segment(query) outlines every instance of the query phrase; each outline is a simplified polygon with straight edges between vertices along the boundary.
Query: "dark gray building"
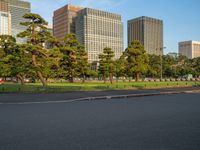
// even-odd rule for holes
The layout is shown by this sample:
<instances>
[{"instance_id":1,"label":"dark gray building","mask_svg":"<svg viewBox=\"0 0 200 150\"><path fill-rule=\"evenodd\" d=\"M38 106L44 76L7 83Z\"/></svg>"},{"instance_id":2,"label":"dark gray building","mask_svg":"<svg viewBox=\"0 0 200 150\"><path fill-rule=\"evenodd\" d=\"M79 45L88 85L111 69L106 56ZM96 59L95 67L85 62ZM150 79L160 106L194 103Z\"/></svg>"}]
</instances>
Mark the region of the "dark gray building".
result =
<instances>
[{"instance_id":1,"label":"dark gray building","mask_svg":"<svg viewBox=\"0 0 200 150\"><path fill-rule=\"evenodd\" d=\"M121 17L121 15L111 13L103 11L93 9L89 8L84 8L78 12L76 20L76 34L77 36L79 41L84 45L86 50L88 54L88 61L91 63L97 62L99 61L99 57L98 57L100 53L103 53L103 49L107 47L111 48L114 52L115 56L115 58L119 58L122 54L123 50L123 25Z\"/></svg>"},{"instance_id":2,"label":"dark gray building","mask_svg":"<svg viewBox=\"0 0 200 150\"><path fill-rule=\"evenodd\" d=\"M152 54L159 55L163 54L163 21L161 20L143 16L142 17L136 18L128 21L128 44L129 46L132 41L136 40L140 41L144 46L148 54Z\"/></svg>"},{"instance_id":3,"label":"dark gray building","mask_svg":"<svg viewBox=\"0 0 200 150\"><path fill-rule=\"evenodd\" d=\"M27 20L23 19L23 15L30 12L30 7L31 7L29 2L24 1L20 0L0 0L3 1L7 2L9 6L9 10L11 15L11 30L12 36L14 36L16 38L18 43L22 43L26 41L25 40L20 38L17 38L17 34L24 31L25 29L26 31L26 27L25 27L19 24L21 23L19 22L23 22Z\"/></svg>"}]
</instances>

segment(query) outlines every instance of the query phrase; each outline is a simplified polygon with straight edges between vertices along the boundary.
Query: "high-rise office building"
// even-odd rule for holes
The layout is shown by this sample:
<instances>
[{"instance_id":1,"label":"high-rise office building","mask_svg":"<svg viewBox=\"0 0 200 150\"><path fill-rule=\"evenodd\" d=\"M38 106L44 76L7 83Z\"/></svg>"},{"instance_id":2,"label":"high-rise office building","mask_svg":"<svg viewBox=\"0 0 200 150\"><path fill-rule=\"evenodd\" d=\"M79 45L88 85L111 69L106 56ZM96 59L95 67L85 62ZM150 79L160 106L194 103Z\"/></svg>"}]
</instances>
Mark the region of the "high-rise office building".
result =
<instances>
[{"instance_id":1,"label":"high-rise office building","mask_svg":"<svg viewBox=\"0 0 200 150\"><path fill-rule=\"evenodd\" d=\"M129 46L132 41L136 40L140 41L144 46L144 47L148 54L152 54L159 55L163 54L163 21L161 20L156 19L148 17L142 16L143 17L136 18L128 21L128 44Z\"/></svg>"},{"instance_id":2,"label":"high-rise office building","mask_svg":"<svg viewBox=\"0 0 200 150\"><path fill-rule=\"evenodd\" d=\"M11 35L11 15L9 9L8 3L4 2L5 1L0 1L0 35Z\"/></svg>"},{"instance_id":3,"label":"high-rise office building","mask_svg":"<svg viewBox=\"0 0 200 150\"><path fill-rule=\"evenodd\" d=\"M123 51L123 25L122 20L120 15L102 11L88 8L77 7L75 6L67 5L59 9L54 12L53 23L53 30L54 36L56 36L59 40L63 41L64 36L67 34L71 33L75 33L80 43L84 45L86 50L88 54L88 59L89 63L94 63L98 62L99 58L98 59L99 54L103 52L103 49L107 47L111 48L114 52L115 54L115 58L119 58L121 55Z\"/></svg>"},{"instance_id":4,"label":"high-rise office building","mask_svg":"<svg viewBox=\"0 0 200 150\"><path fill-rule=\"evenodd\" d=\"M196 41L186 41L182 42L179 42L179 51L180 55L183 55L189 58L190 59L197 58L195 57L200 57L200 42Z\"/></svg>"},{"instance_id":5,"label":"high-rise office building","mask_svg":"<svg viewBox=\"0 0 200 150\"><path fill-rule=\"evenodd\" d=\"M75 17L77 16L77 12L81 10L83 8L79 7L70 5L67 5L63 7L55 11L54 10L53 23L53 35L61 41L63 41L64 37L68 34L70 33L74 33L75 35Z\"/></svg>"},{"instance_id":6,"label":"high-rise office building","mask_svg":"<svg viewBox=\"0 0 200 150\"><path fill-rule=\"evenodd\" d=\"M18 43L22 43L26 41L25 40L17 37L17 34L24 31L25 29L26 31L26 27L21 25L20 26L20 22L24 22L26 21L23 17L23 15L30 12L30 3L25 1L19 0L1 0L2 2L6 2L8 4L8 8L10 12L11 16L11 32L13 37L15 37Z\"/></svg>"},{"instance_id":7,"label":"high-rise office building","mask_svg":"<svg viewBox=\"0 0 200 150\"><path fill-rule=\"evenodd\" d=\"M78 38L79 41L84 45L86 50L88 54L88 58L90 63L94 62L98 62L99 58L98 57L100 53L102 53L104 48L107 47L111 48L114 52L115 56L115 58L119 58L122 54L123 50L123 24L120 15L102 11L88 8L85 8L78 12L78 15L76 19L76 34Z\"/></svg>"}]
</instances>

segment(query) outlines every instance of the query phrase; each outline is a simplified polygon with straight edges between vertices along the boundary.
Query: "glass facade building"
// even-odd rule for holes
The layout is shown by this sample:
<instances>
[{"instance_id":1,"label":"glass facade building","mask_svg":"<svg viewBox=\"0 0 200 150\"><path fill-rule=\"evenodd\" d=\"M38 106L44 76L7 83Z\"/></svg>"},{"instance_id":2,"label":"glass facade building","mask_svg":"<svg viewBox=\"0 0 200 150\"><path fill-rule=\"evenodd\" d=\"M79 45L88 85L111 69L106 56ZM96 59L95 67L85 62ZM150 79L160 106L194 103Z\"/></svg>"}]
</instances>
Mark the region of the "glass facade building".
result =
<instances>
[{"instance_id":1,"label":"glass facade building","mask_svg":"<svg viewBox=\"0 0 200 150\"><path fill-rule=\"evenodd\" d=\"M144 47L148 54L162 55L163 53L163 21L161 20L143 16L142 17L136 18L128 21L128 45L130 45L132 41L136 40L140 41L140 43L144 45Z\"/></svg>"},{"instance_id":2,"label":"glass facade building","mask_svg":"<svg viewBox=\"0 0 200 150\"><path fill-rule=\"evenodd\" d=\"M17 37L17 34L24 31L25 29L26 31L26 27L25 27L21 25L20 26L20 22L24 22L26 21L23 17L23 15L30 12L30 3L25 1L19 0L0 0L5 2L8 3L9 11L11 15L11 32L13 37L15 37L18 43L24 43L25 41L26 40Z\"/></svg>"},{"instance_id":3,"label":"glass facade building","mask_svg":"<svg viewBox=\"0 0 200 150\"><path fill-rule=\"evenodd\" d=\"M123 39L123 25L122 20L120 15L102 11L89 8L85 8L69 5L67 5L55 11L54 10L53 25L53 32L54 36L58 38L61 41L63 41L65 35L71 33L75 33L80 43L85 46L85 48L88 54L88 62L90 63L97 64L99 60L98 56L101 52L102 53L104 48L107 47L111 48L114 52L115 56L115 58L119 58L122 54L124 46Z\"/></svg>"},{"instance_id":4,"label":"glass facade building","mask_svg":"<svg viewBox=\"0 0 200 150\"><path fill-rule=\"evenodd\" d=\"M103 53L103 49L107 47L111 48L114 52L115 56L115 59L119 58L122 54L124 46L123 43L123 24L120 15L102 11L88 8L85 8L78 12L78 14L76 20L76 34L78 38L79 41L84 45L86 50L88 54L88 58L90 63L97 62L99 61L99 53Z\"/></svg>"}]
</instances>

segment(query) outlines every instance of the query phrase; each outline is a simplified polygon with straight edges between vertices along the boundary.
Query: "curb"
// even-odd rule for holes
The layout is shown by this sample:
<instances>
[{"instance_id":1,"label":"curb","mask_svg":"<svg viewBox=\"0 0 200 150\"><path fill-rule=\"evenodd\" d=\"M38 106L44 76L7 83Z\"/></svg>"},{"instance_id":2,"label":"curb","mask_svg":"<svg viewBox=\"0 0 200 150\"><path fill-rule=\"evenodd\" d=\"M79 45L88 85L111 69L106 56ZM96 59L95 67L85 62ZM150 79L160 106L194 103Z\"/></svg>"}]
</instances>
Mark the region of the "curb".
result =
<instances>
[{"instance_id":1,"label":"curb","mask_svg":"<svg viewBox=\"0 0 200 150\"><path fill-rule=\"evenodd\" d=\"M193 91L182 91L178 92L164 92L154 93L138 94L133 94L121 95L107 96L93 97L83 98L79 100L98 100L107 99L107 100L111 99L124 98L139 97L153 96L166 95L181 94L186 94L193 93Z\"/></svg>"},{"instance_id":2,"label":"curb","mask_svg":"<svg viewBox=\"0 0 200 150\"><path fill-rule=\"evenodd\" d=\"M107 96L91 97L82 98L78 99L74 99L74 101L86 101L101 100L105 99L108 100L120 98L125 98L138 97L142 97L153 96L166 95L181 94L187 94L196 93L192 91L181 91L179 92L164 92L154 93L138 94L133 94L121 95Z\"/></svg>"},{"instance_id":3,"label":"curb","mask_svg":"<svg viewBox=\"0 0 200 150\"><path fill-rule=\"evenodd\" d=\"M109 100L121 98L125 98L138 97L157 96L162 95L167 95L182 94L186 94L197 93L194 91L182 91L178 92L163 92L153 93L133 94L121 95L107 96L91 97L81 98L68 100L52 101L30 102L26 102L10 103L0 103L0 105L11 105L18 104L16 105L31 104L43 104L60 103L68 103L82 101L86 101L103 100Z\"/></svg>"}]
</instances>

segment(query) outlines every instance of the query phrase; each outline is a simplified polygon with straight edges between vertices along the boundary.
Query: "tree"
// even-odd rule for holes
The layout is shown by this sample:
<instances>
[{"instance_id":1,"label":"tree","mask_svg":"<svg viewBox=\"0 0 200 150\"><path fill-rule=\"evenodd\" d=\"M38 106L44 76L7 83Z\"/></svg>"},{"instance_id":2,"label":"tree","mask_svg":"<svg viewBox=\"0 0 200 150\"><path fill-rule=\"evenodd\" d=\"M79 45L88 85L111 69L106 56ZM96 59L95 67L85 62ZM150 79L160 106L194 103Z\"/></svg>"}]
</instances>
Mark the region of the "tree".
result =
<instances>
[{"instance_id":1,"label":"tree","mask_svg":"<svg viewBox=\"0 0 200 150\"><path fill-rule=\"evenodd\" d=\"M88 63L88 59L87 54L83 46L80 45L78 48L77 55L77 69L76 67L78 75L78 76L82 78L82 82L86 82L85 81L86 76L90 74L91 73L89 64Z\"/></svg>"},{"instance_id":2,"label":"tree","mask_svg":"<svg viewBox=\"0 0 200 150\"><path fill-rule=\"evenodd\" d=\"M24 80L26 76L30 74L32 70L31 69L31 54L25 51L24 52L22 47L21 49L21 45L17 45L16 49L14 49L12 54L10 58L10 62L12 65L11 69L12 75L17 77L17 79L19 79L22 85L26 83L25 82Z\"/></svg>"},{"instance_id":3,"label":"tree","mask_svg":"<svg viewBox=\"0 0 200 150\"><path fill-rule=\"evenodd\" d=\"M178 58L178 63L176 69L177 76L182 76L192 73L193 74L192 64L192 60L188 59L186 56L180 55Z\"/></svg>"},{"instance_id":4,"label":"tree","mask_svg":"<svg viewBox=\"0 0 200 150\"><path fill-rule=\"evenodd\" d=\"M147 76L152 77L160 77L161 67L161 61L160 56L154 55L148 55L149 57L149 68L147 74Z\"/></svg>"},{"instance_id":5,"label":"tree","mask_svg":"<svg viewBox=\"0 0 200 150\"><path fill-rule=\"evenodd\" d=\"M148 70L148 65L149 61L148 54L147 56L145 49L144 51L144 46L138 41L133 41L128 47L125 52L125 53L127 57L127 63L128 61L127 69L129 73L130 76L135 77L135 78L137 82L142 74L147 72Z\"/></svg>"},{"instance_id":6,"label":"tree","mask_svg":"<svg viewBox=\"0 0 200 150\"><path fill-rule=\"evenodd\" d=\"M200 76L200 57L196 57L198 58L194 58L193 61L193 67L195 76L198 77Z\"/></svg>"},{"instance_id":7,"label":"tree","mask_svg":"<svg viewBox=\"0 0 200 150\"><path fill-rule=\"evenodd\" d=\"M61 67L61 61L63 57L63 54L61 53L59 48L58 47L54 47L54 48L48 50L47 52L47 56L49 56L45 59L46 60L41 63L43 63L42 65L43 67L42 72L44 76L46 79L47 81L48 79L49 78L59 78L61 76L62 72L60 65Z\"/></svg>"},{"instance_id":8,"label":"tree","mask_svg":"<svg viewBox=\"0 0 200 150\"><path fill-rule=\"evenodd\" d=\"M176 68L173 67L176 66L176 59L173 57L168 55L164 55L163 57L162 55L163 65L163 75L166 77L175 77L176 75Z\"/></svg>"},{"instance_id":9,"label":"tree","mask_svg":"<svg viewBox=\"0 0 200 150\"><path fill-rule=\"evenodd\" d=\"M127 72L126 71L127 62L124 53L121 57L114 62L115 70L115 75L118 81L119 76L120 77L125 77Z\"/></svg>"},{"instance_id":10,"label":"tree","mask_svg":"<svg viewBox=\"0 0 200 150\"><path fill-rule=\"evenodd\" d=\"M64 75L69 81L69 82L73 83L74 81L74 77L78 76L77 75L77 70L78 58L78 52L82 48L75 35L76 34L69 34L65 36L63 45L61 47L61 52L63 53L63 57L61 61L61 65Z\"/></svg>"},{"instance_id":11,"label":"tree","mask_svg":"<svg viewBox=\"0 0 200 150\"><path fill-rule=\"evenodd\" d=\"M15 50L16 45L16 41L15 38L9 35L0 35L0 74L1 76L6 78L7 77L11 76L12 75L11 70L12 65L11 65L9 61L11 59L9 58L11 55L14 48Z\"/></svg>"},{"instance_id":12,"label":"tree","mask_svg":"<svg viewBox=\"0 0 200 150\"><path fill-rule=\"evenodd\" d=\"M42 73L42 69L41 62L39 62L39 60L44 61L47 56L47 51L48 50L44 49L43 45L48 38L49 40L49 36L50 34L45 26L47 23L40 15L31 13L28 13L26 14L22 17L28 20L25 22L21 22L21 26L22 25L27 27L27 30L18 34L18 37L24 38L28 38L27 39L28 44L24 44L23 47L23 49L31 53L32 57L32 64L34 68L36 73L43 85L44 86L48 85L47 84L46 80L44 78Z\"/></svg>"},{"instance_id":13,"label":"tree","mask_svg":"<svg viewBox=\"0 0 200 150\"><path fill-rule=\"evenodd\" d=\"M0 68L1 72L1 76L5 76L15 77L20 80L21 84L24 84L24 79L27 73L30 66L30 55L21 48L21 45L17 44L16 43L16 39L9 35L4 35L0 36L1 56L1 66Z\"/></svg>"},{"instance_id":14,"label":"tree","mask_svg":"<svg viewBox=\"0 0 200 150\"><path fill-rule=\"evenodd\" d=\"M113 83L113 79L114 65L113 59L114 55L114 53L111 48L104 48L103 53L104 54L100 54L99 57L100 61L99 59L100 66L99 64L99 70L100 74L104 75L103 76L104 82L106 82L106 77L109 76L109 79L111 84Z\"/></svg>"}]
</instances>

